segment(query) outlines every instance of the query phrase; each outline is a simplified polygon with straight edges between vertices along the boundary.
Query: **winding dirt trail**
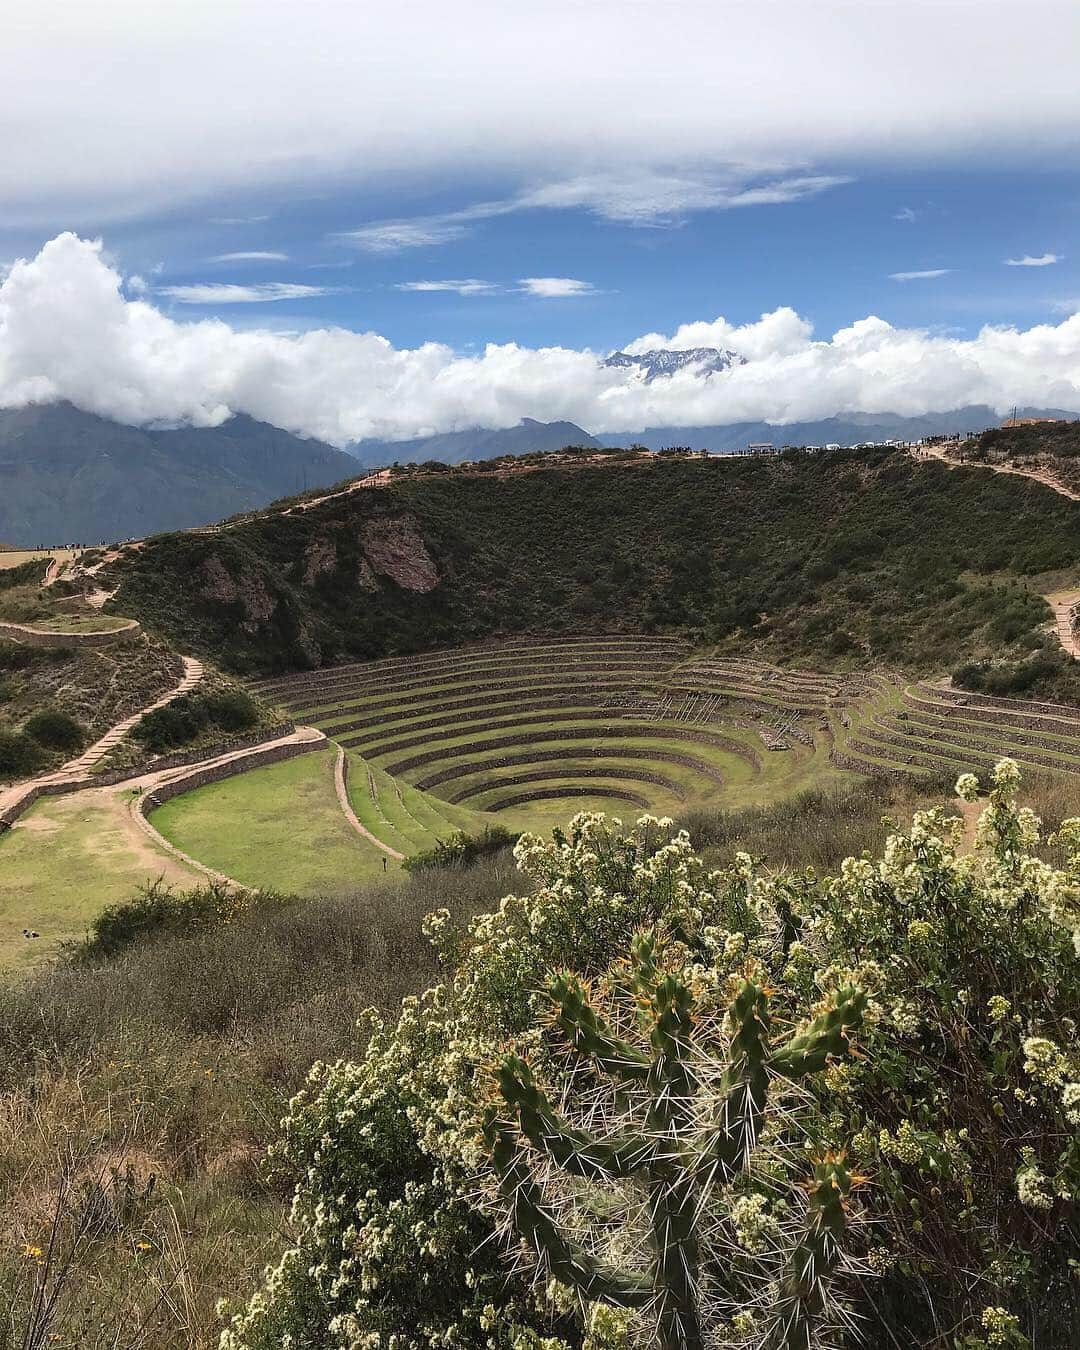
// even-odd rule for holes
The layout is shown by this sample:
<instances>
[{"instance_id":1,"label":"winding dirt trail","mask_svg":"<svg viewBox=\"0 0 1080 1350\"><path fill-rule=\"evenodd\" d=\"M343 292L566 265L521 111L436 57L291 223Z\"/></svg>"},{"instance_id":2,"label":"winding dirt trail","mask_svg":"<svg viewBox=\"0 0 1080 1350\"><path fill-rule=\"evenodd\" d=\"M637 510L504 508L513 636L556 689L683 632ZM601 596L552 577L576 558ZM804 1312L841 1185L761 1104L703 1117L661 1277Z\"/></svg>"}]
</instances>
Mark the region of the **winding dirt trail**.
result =
<instances>
[{"instance_id":1,"label":"winding dirt trail","mask_svg":"<svg viewBox=\"0 0 1080 1350\"><path fill-rule=\"evenodd\" d=\"M999 474L1023 477L1039 483L1071 501L1080 501L1080 493L1069 488L1047 470L1018 468L1014 466L986 463L961 461L949 456L944 449L937 447L922 447L911 452L918 462L933 457L950 468L983 469Z\"/></svg>"},{"instance_id":2,"label":"winding dirt trail","mask_svg":"<svg viewBox=\"0 0 1080 1350\"><path fill-rule=\"evenodd\" d=\"M349 800L345 775L346 756L344 748L338 745L335 769L335 782L338 801L347 820L355 831L385 854L399 861L403 860L404 855L379 839L362 824L356 815Z\"/></svg>"}]
</instances>

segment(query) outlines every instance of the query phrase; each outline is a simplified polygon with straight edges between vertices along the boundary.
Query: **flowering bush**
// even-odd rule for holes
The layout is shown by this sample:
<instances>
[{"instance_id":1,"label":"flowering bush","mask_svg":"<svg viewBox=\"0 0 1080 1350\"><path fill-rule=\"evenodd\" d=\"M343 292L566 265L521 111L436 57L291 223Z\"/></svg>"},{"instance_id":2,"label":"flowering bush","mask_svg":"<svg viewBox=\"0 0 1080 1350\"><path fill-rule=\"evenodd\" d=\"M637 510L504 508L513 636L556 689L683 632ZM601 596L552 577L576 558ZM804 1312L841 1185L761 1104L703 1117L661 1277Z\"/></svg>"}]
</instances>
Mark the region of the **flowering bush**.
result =
<instances>
[{"instance_id":1,"label":"flowering bush","mask_svg":"<svg viewBox=\"0 0 1080 1350\"><path fill-rule=\"evenodd\" d=\"M372 1023L366 1050L356 1062L317 1067L290 1110L274 1160L294 1182L295 1244L223 1334L223 1350L483 1347L487 1350L619 1350L643 1344L635 1311L585 1303L537 1269L536 1255L499 1239L504 1212L482 1126L493 1094L492 1069L511 1048L534 1068L557 1104L579 1080L545 994L553 971L574 971L602 1002L619 994L632 941L643 929L661 934L664 964L704 1005L727 1009L737 982L753 975L768 987L774 1022L798 1027L847 985L868 994L857 1058L831 1059L791 1107L766 1125L750 1183L717 1191L715 1223L746 1262L758 1261L790 1224L798 1160L848 1150L849 1163L872 1178L861 1200L871 1222L850 1231L851 1267L864 1273L843 1287L873 1344L1023 1346L1030 1331L1047 1350L1071 1348L1080 1316L1076 1255L1080 1248L1080 821L1066 821L1055 838L1069 858L1059 869L1038 858L1040 822L1016 803L1019 775L1008 760L995 769L973 856L959 856L960 823L939 811L917 812L910 828L890 835L881 858L848 858L837 877L769 873L743 853L727 871L709 873L684 834L648 816L624 833L620 822L585 813L548 841L523 836L515 855L535 887L458 930L440 913L427 926L446 966L446 983L405 1004L395 1027ZM766 1320L751 1304L717 1309L708 1343L756 1346ZM612 1258L622 1255L620 1214L590 1203ZM979 785L966 775L957 788L970 797Z\"/></svg>"}]
</instances>

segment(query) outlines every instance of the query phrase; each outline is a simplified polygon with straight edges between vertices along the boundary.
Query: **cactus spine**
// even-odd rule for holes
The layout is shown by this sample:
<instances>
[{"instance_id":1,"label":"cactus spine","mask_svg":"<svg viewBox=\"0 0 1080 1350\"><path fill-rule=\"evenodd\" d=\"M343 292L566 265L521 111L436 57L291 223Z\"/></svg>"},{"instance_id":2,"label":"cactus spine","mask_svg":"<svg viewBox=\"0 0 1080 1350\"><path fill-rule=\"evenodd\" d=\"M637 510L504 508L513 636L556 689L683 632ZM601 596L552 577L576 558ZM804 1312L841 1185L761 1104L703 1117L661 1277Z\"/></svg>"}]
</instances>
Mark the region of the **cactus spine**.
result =
<instances>
[{"instance_id":1,"label":"cactus spine","mask_svg":"<svg viewBox=\"0 0 1080 1350\"><path fill-rule=\"evenodd\" d=\"M577 1290L584 1299L652 1312L659 1350L701 1350L703 1339L698 1291L698 1218L711 1185L731 1183L746 1167L764 1124L771 1076L795 1080L820 1071L830 1056L846 1052L848 1031L861 1025L866 996L855 987L837 990L826 1009L798 1034L777 1046L771 1042L767 991L752 978L744 979L727 1013L733 1038L713 1121L703 1130L699 1122L699 1057L694 1042L695 998L681 978L656 969L654 938L640 934L632 945L631 985L648 1018L650 1054L621 1038L592 1006L581 982L571 974L558 975L551 987L556 1022L574 1051L619 1085L639 1085L648 1100L643 1126L599 1139L573 1126L554 1109L526 1061L512 1052L502 1059L496 1074L499 1101L486 1114L485 1134L515 1231L536 1252L542 1270ZM642 1274L621 1271L597 1259L563 1232L534 1176L522 1140L570 1175L596 1183L640 1176L648 1192L649 1260ZM813 1321L821 1306L823 1280L835 1266L845 1220L844 1200L851 1183L841 1159L832 1158L816 1166L809 1192L809 1224L784 1277L774 1347L807 1350Z\"/></svg>"}]
</instances>

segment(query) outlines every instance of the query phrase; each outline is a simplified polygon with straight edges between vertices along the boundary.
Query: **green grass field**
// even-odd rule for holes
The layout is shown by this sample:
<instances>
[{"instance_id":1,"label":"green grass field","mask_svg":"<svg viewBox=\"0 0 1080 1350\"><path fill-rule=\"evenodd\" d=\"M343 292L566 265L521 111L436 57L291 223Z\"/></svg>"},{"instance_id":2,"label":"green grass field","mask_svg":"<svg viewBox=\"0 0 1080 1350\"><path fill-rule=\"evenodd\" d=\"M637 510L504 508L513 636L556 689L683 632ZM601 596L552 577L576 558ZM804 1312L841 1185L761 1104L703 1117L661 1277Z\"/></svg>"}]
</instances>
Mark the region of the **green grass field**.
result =
<instances>
[{"instance_id":1,"label":"green grass field","mask_svg":"<svg viewBox=\"0 0 1080 1350\"><path fill-rule=\"evenodd\" d=\"M88 924L105 906L130 899L141 884L161 877L184 886L196 885L202 877L153 844L131 819L127 808L132 794L105 788L40 800L0 840L0 967L33 963L49 956L58 941L82 937ZM23 928L39 931L41 939L28 941L22 935Z\"/></svg>"},{"instance_id":2,"label":"green grass field","mask_svg":"<svg viewBox=\"0 0 1080 1350\"><path fill-rule=\"evenodd\" d=\"M95 612L93 613L63 613L47 618L28 621L26 626L38 630L53 633L69 633L113 632L130 626L132 621L122 617Z\"/></svg>"},{"instance_id":3,"label":"green grass field","mask_svg":"<svg viewBox=\"0 0 1080 1350\"><path fill-rule=\"evenodd\" d=\"M152 824L169 841L204 864L244 884L299 895L340 893L383 872L384 854L352 830L338 803L334 783L335 750L328 748L201 787L167 802L150 816ZM392 859L386 859L389 869L397 869Z\"/></svg>"}]
</instances>

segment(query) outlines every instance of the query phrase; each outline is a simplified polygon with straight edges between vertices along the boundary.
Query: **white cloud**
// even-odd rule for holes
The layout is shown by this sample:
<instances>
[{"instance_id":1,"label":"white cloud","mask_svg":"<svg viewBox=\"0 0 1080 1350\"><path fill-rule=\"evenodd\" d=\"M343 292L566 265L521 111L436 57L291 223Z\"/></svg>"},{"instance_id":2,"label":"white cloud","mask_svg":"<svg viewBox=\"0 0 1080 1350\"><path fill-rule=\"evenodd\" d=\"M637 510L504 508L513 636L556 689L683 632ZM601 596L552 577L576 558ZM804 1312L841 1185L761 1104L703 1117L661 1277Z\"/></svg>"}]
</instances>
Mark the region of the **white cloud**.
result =
<instances>
[{"instance_id":1,"label":"white cloud","mask_svg":"<svg viewBox=\"0 0 1080 1350\"><path fill-rule=\"evenodd\" d=\"M896 212L893 218L898 221L906 223L913 223L919 218L920 213L910 206L905 206Z\"/></svg>"},{"instance_id":2,"label":"white cloud","mask_svg":"<svg viewBox=\"0 0 1080 1350\"><path fill-rule=\"evenodd\" d=\"M692 174L639 170L586 175L525 190L509 203L497 204L502 210L555 209L585 208L604 219L624 224L654 226L680 224L690 213L796 202L851 181L846 175L810 175L764 176L752 169L745 168Z\"/></svg>"},{"instance_id":3,"label":"white cloud","mask_svg":"<svg viewBox=\"0 0 1080 1350\"><path fill-rule=\"evenodd\" d=\"M314 286L293 283L273 282L250 285L243 285L224 283L203 283L160 287L157 293L183 304L206 305L264 303L298 299L309 299L339 293L337 288Z\"/></svg>"},{"instance_id":4,"label":"white cloud","mask_svg":"<svg viewBox=\"0 0 1080 1350\"><path fill-rule=\"evenodd\" d=\"M594 351L493 343L467 356L435 342L402 350L380 335L327 327L288 334L264 328L237 328L217 318L184 322L170 317L145 299L126 298L121 275L106 261L101 245L66 234L51 240L33 259L16 261L0 288L0 407L68 398L81 407L125 422L183 421L213 426L237 411L340 444L367 436L399 438L477 426L508 427L525 417L571 420L595 433L652 426L696 426L751 420L789 422L857 411L913 415L972 404L1080 407L1080 314L1024 330L988 327L970 339L895 327L870 315L826 337L816 338L808 321L784 307L742 326L721 318L686 324L671 334L649 333L627 347L719 345L741 353L747 362L709 377L693 370L646 384L624 371L605 367Z\"/></svg>"},{"instance_id":5,"label":"white cloud","mask_svg":"<svg viewBox=\"0 0 1080 1350\"><path fill-rule=\"evenodd\" d=\"M394 287L401 292L452 292L464 296L469 296L492 293L500 288L493 283L477 279L423 280L399 283Z\"/></svg>"},{"instance_id":6,"label":"white cloud","mask_svg":"<svg viewBox=\"0 0 1080 1350\"><path fill-rule=\"evenodd\" d=\"M1017 259L1005 259L1005 265L1016 267L1044 267L1061 261L1062 255L1047 252L1038 256L1026 255Z\"/></svg>"},{"instance_id":7,"label":"white cloud","mask_svg":"<svg viewBox=\"0 0 1080 1350\"><path fill-rule=\"evenodd\" d=\"M569 298L583 296L596 293L592 283L577 279L561 277L531 277L520 279L521 288L529 295L540 298Z\"/></svg>"},{"instance_id":8,"label":"white cloud","mask_svg":"<svg viewBox=\"0 0 1080 1350\"><path fill-rule=\"evenodd\" d=\"M264 222L270 219L269 215L265 214L254 215L211 218L210 223L215 225L231 227Z\"/></svg>"},{"instance_id":9,"label":"white cloud","mask_svg":"<svg viewBox=\"0 0 1080 1350\"><path fill-rule=\"evenodd\" d=\"M785 204L806 199L852 180L848 176L812 175L774 176L746 167L689 175L630 169L544 182L502 199L477 202L455 211L403 220L376 222L331 237L370 253L385 254L455 242L469 234L476 223L525 211L583 209L606 221L637 227L677 227L693 212Z\"/></svg>"},{"instance_id":10,"label":"white cloud","mask_svg":"<svg viewBox=\"0 0 1080 1350\"><path fill-rule=\"evenodd\" d=\"M954 269L946 268L930 269L898 272L889 274L890 279L900 282L905 282L913 280L935 279L950 273Z\"/></svg>"},{"instance_id":11,"label":"white cloud","mask_svg":"<svg viewBox=\"0 0 1080 1350\"><path fill-rule=\"evenodd\" d=\"M675 23L665 6L619 0L547 0L541 5L507 5L501 0L414 0L404 5L349 5L330 0L252 5L249 0L221 0L213 6L131 0L10 0L5 10L2 124L19 130L5 139L0 182L6 224L151 215L172 202L221 220L247 223L272 192L284 199L295 184L346 183L352 192L404 182L504 182L503 196L522 185L640 167L666 177L664 166L771 166L788 180L806 171L798 166L876 161L950 165L984 157L999 166L1045 163L1060 171L1076 162L1077 106L1073 63L1063 57L1080 46L1080 7L1060 0L1026 0L1021 24L1016 1L979 4L977 41L972 39L971 6L958 0L912 0L902 5L773 0L754 6L680 0ZM919 97L911 97L912 70L919 71Z\"/></svg>"},{"instance_id":12,"label":"white cloud","mask_svg":"<svg viewBox=\"0 0 1080 1350\"><path fill-rule=\"evenodd\" d=\"M343 242L372 254L388 254L415 248L436 246L455 241L465 236L467 231L465 226L447 217L433 217L424 219L383 222L369 225L333 236Z\"/></svg>"},{"instance_id":13,"label":"white cloud","mask_svg":"<svg viewBox=\"0 0 1080 1350\"><path fill-rule=\"evenodd\" d=\"M260 262L277 262L288 261L288 254L277 251L236 251L216 255L208 260L213 263Z\"/></svg>"}]
</instances>

